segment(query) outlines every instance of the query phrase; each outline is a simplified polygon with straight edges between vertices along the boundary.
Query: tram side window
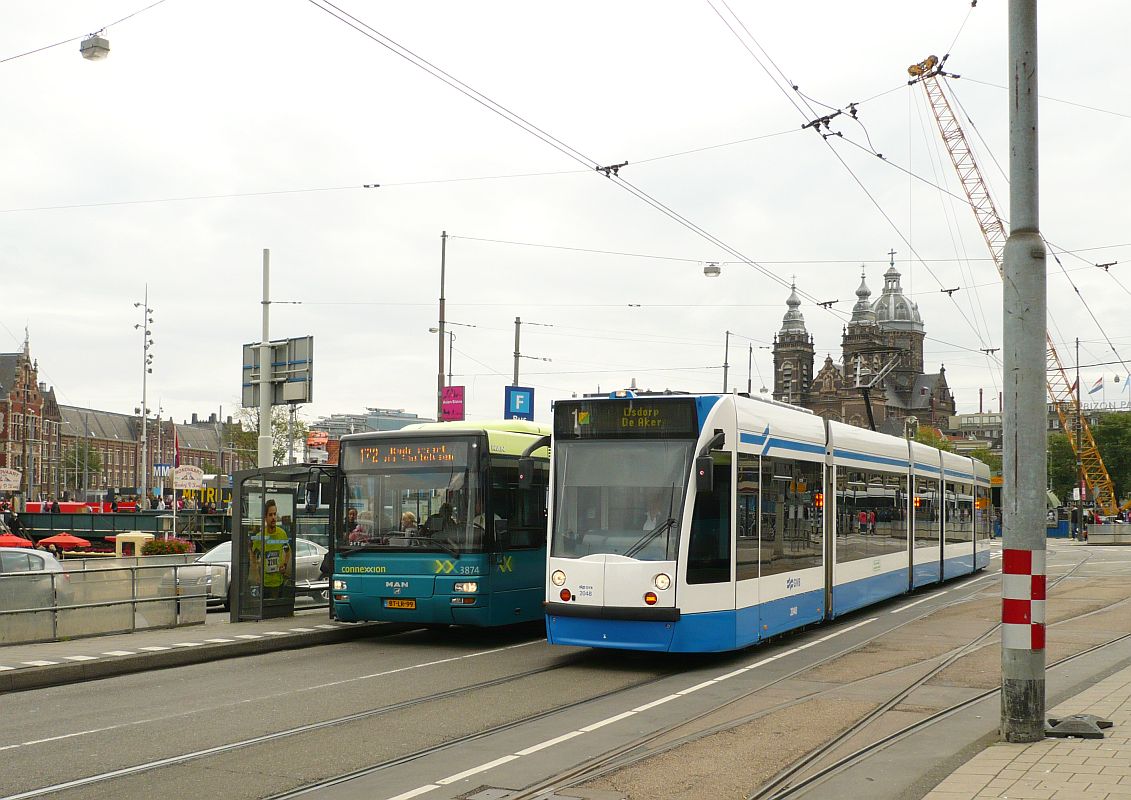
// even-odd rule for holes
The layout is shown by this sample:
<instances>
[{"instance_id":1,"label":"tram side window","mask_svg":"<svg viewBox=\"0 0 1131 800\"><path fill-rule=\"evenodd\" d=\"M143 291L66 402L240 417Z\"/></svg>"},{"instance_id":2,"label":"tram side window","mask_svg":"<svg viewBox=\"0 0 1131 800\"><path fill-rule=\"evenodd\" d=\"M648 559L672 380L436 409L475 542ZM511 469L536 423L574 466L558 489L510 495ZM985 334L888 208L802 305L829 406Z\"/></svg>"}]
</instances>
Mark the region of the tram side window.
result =
<instances>
[{"instance_id":1,"label":"tram side window","mask_svg":"<svg viewBox=\"0 0 1131 800\"><path fill-rule=\"evenodd\" d=\"M837 469L837 562L841 563L906 550L907 542L906 498L907 480L905 476L891 473Z\"/></svg>"},{"instance_id":2,"label":"tram side window","mask_svg":"<svg viewBox=\"0 0 1131 800\"><path fill-rule=\"evenodd\" d=\"M689 584L700 584L726 582L730 580L731 465L729 453L713 453L714 467L714 483L712 491L697 493L695 501L688 548L687 580Z\"/></svg>"},{"instance_id":3,"label":"tram side window","mask_svg":"<svg viewBox=\"0 0 1131 800\"><path fill-rule=\"evenodd\" d=\"M980 486L975 489L975 536L979 540L991 539L993 520L991 501L989 488Z\"/></svg>"},{"instance_id":4,"label":"tram side window","mask_svg":"<svg viewBox=\"0 0 1131 800\"><path fill-rule=\"evenodd\" d=\"M764 576L819 566L823 563L823 518L824 502L823 465L819 463L770 458L763 458L761 473L761 527L759 539L760 574Z\"/></svg>"},{"instance_id":5,"label":"tram side window","mask_svg":"<svg viewBox=\"0 0 1131 800\"><path fill-rule=\"evenodd\" d=\"M738 459L736 532L737 537L736 556L736 580L758 578L758 572L759 472L760 467L758 455L739 452Z\"/></svg>"},{"instance_id":6,"label":"tram side window","mask_svg":"<svg viewBox=\"0 0 1131 800\"><path fill-rule=\"evenodd\" d=\"M947 482L945 494L945 531L947 544L954 543L968 542L973 540L973 486L963 483Z\"/></svg>"},{"instance_id":7,"label":"tram side window","mask_svg":"<svg viewBox=\"0 0 1131 800\"><path fill-rule=\"evenodd\" d=\"M543 463L536 463L532 486L527 489L520 488L518 478L518 462L513 459L497 459L492 462L491 473L490 509L493 518L496 541L501 549L524 549L544 546L546 538L546 488L549 468Z\"/></svg>"},{"instance_id":8,"label":"tram side window","mask_svg":"<svg viewBox=\"0 0 1131 800\"><path fill-rule=\"evenodd\" d=\"M915 477L915 495L913 499L915 526L914 530L915 548L939 544L939 526L940 522L939 511L939 480L921 477Z\"/></svg>"}]
</instances>

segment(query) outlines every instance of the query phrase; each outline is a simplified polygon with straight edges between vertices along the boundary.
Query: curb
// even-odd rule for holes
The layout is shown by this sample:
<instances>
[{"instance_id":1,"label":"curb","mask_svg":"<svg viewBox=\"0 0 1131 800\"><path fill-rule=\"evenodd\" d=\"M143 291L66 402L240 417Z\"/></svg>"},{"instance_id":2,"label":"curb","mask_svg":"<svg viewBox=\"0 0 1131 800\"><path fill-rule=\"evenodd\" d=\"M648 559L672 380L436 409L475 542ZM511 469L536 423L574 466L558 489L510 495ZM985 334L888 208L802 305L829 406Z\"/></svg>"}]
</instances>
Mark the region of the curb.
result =
<instances>
[{"instance_id":1,"label":"curb","mask_svg":"<svg viewBox=\"0 0 1131 800\"><path fill-rule=\"evenodd\" d=\"M198 646L82 662L33 667L0 673L0 694L9 693L96 680L139 672L178 667L274 652L340 643L366 637L394 635L410 629L411 625L380 623L359 623L329 630L299 633L222 643L208 643Z\"/></svg>"}]
</instances>

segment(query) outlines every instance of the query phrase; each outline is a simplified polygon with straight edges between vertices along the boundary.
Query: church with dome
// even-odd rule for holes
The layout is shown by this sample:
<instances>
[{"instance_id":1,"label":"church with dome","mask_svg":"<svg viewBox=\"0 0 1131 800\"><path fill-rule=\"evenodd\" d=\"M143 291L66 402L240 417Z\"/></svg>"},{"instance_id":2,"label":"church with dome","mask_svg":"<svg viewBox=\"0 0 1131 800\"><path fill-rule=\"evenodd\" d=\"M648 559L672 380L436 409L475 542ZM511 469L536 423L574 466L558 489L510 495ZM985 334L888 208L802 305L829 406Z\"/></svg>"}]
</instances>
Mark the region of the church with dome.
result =
<instances>
[{"instance_id":1,"label":"church with dome","mask_svg":"<svg viewBox=\"0 0 1131 800\"><path fill-rule=\"evenodd\" d=\"M862 427L870 427L861 386L874 383L869 393L876 430L902 436L906 417L915 417L920 424L945 429L957 409L942 366L933 374L924 373L924 325L916 304L910 301L900 286L900 274L893 261L885 274L882 295L874 301L863 271L851 318L843 329L841 359L835 363L829 354L814 375L814 339L807 331L795 287L787 301L788 310L774 340L774 399L806 408L823 417Z\"/></svg>"}]
</instances>

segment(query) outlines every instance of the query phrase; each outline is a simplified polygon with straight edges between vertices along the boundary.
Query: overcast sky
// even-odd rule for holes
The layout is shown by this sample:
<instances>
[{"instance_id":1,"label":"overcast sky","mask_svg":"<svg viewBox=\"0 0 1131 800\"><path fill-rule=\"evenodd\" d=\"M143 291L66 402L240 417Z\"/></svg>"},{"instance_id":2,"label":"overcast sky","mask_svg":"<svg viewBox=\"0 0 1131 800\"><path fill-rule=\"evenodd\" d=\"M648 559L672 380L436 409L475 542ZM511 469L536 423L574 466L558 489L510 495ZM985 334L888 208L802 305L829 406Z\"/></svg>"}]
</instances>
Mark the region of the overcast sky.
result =
<instances>
[{"instance_id":1,"label":"overcast sky","mask_svg":"<svg viewBox=\"0 0 1131 800\"><path fill-rule=\"evenodd\" d=\"M996 409L1002 367L979 350L1001 346L1001 284L970 209L930 184L962 194L919 86L906 86L908 64L949 51L954 93L980 135L970 135L1003 216L1008 217L1006 2L871 3L665 2L341 2L339 7L580 153L583 165L328 14L321 0L168 0L113 26L146 0L7 0L0 19L0 228L4 299L0 351L18 351L26 324L41 374L64 403L128 413L141 402L140 301L148 285L155 358L147 398L177 420L239 405L241 344L259 339L262 250L271 250L272 284L272 306L271 337L315 336L315 402L302 408L304 418L381 406L432 416L435 405L441 231L447 230L447 316L454 330L454 383L467 386L470 418L498 417L512 372L515 316L523 325L520 384L535 386L537 418L547 420L552 399L627 386L714 392L722 388L725 332L731 330L730 383L746 390L748 347L771 344L795 275L818 358L839 358L841 328L853 305L862 263L877 297L890 249L926 324L928 372L944 364L960 410ZM1041 229L1052 244L1071 253L1049 260L1049 307L1055 340L1083 339L1081 363L1113 362L1131 355L1130 93L1124 67L1131 8L1114 1L1040 4ZM591 168L628 161L619 177L759 266L750 266ZM112 53L101 63L81 59L78 40L14 59L10 57L107 27ZM1106 400L1126 399L1119 364L1083 369L1085 384L1106 375ZM857 101L859 118L837 117L827 144L805 121ZM773 385L770 351L754 349L753 389ZM703 276L706 262L726 262L718 279ZM839 300L826 311L812 300ZM1074 365L1073 343L1061 355Z\"/></svg>"}]
</instances>

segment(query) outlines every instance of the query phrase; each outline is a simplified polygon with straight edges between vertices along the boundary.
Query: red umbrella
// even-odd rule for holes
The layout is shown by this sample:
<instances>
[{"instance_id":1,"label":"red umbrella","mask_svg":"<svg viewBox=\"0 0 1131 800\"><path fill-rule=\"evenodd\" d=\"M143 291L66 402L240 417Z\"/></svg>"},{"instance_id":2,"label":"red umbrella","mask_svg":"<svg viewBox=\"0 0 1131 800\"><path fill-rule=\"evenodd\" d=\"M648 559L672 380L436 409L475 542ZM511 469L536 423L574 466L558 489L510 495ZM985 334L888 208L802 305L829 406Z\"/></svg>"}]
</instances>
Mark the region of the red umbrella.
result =
<instances>
[{"instance_id":1,"label":"red umbrella","mask_svg":"<svg viewBox=\"0 0 1131 800\"><path fill-rule=\"evenodd\" d=\"M31 541L7 532L0 534L0 547L29 547L33 546L33 542Z\"/></svg>"},{"instance_id":2,"label":"red umbrella","mask_svg":"<svg viewBox=\"0 0 1131 800\"><path fill-rule=\"evenodd\" d=\"M54 545L62 549L66 549L78 547L90 547L90 542L84 539L74 536L69 533L65 532L40 540L39 544L48 545Z\"/></svg>"}]
</instances>

